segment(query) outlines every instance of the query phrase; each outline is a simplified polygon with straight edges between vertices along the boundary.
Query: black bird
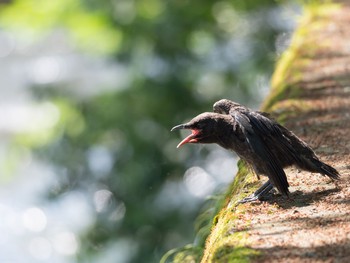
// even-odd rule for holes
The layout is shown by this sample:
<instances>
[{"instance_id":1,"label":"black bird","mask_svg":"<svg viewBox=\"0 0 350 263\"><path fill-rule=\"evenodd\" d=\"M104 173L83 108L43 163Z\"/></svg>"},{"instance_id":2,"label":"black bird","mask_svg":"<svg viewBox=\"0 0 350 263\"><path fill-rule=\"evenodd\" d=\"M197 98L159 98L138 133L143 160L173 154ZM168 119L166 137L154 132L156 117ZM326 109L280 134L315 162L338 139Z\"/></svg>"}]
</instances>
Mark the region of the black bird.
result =
<instances>
[{"instance_id":1,"label":"black bird","mask_svg":"<svg viewBox=\"0 0 350 263\"><path fill-rule=\"evenodd\" d=\"M339 179L339 174L337 170L319 160L319 159L311 148L294 134L283 126L279 124L266 113L258 111L253 111L239 104L229 100L224 99L215 103L213 107L214 113L206 112L197 116L187 123L175 126L171 131L179 129L189 129L193 132L179 143L177 148L187 143L215 143L226 149L236 152L238 156L249 164L253 168L259 179L259 175L265 175L270 179L250 197L244 199L240 202L245 202L264 199L269 193L275 185L281 194L288 197L289 193L289 186L286 175L283 168L294 165L301 169L326 175L334 180Z\"/></svg>"}]
</instances>

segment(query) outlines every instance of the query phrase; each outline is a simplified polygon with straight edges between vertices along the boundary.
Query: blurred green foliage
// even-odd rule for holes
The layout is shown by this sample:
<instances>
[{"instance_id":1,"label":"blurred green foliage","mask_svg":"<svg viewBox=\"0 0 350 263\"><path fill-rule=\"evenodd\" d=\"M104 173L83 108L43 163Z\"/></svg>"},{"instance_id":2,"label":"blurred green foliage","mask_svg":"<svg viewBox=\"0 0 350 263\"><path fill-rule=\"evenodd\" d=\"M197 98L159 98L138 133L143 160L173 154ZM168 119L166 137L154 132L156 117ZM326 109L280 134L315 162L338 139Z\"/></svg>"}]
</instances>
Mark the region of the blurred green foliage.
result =
<instances>
[{"instance_id":1,"label":"blurred green foliage","mask_svg":"<svg viewBox=\"0 0 350 263\"><path fill-rule=\"evenodd\" d=\"M47 1L43 0L18 0L11 1L11 5L7 6L2 10L0 20L2 25L8 29L21 30L27 34L31 34L36 37L45 33L49 32L54 28L65 28L71 35L79 46L82 48L96 52L100 52L111 53L117 50L122 40L123 35L121 30L114 26L110 18L101 10L95 9L87 3L88 1L54 0Z\"/></svg>"},{"instance_id":2,"label":"blurred green foliage","mask_svg":"<svg viewBox=\"0 0 350 263\"><path fill-rule=\"evenodd\" d=\"M55 199L69 191L79 190L85 193L87 199L93 203L93 194L102 189L110 191L113 195L106 209L96 212L94 223L81 238L81 252L77 260L81 262L92 262L121 239L129 245L130 262L156 262L167 250L194 241L194 220L199 210L188 204L171 205L174 201L165 199L169 206L159 205L167 186L181 182L185 169L193 163L193 158L198 158L198 152L193 146L176 151L176 145L179 139L177 134L170 134L170 128L203 111L209 111L216 100L224 97L246 103L253 104L263 100L257 95L259 77L272 74L275 35L284 29L269 21L270 11L277 6L274 1L264 0L217 1L161 0L39 0L14 0L2 7L0 21L3 27L14 30L19 30L36 36L49 33L53 30L64 30L72 36L78 46L92 53L106 55L125 67L129 80L127 86L84 100L73 97L56 87L33 87L33 92L38 95L38 100L49 101L58 107L61 119L50 133L50 139L44 140L23 135L18 141L31 146L40 157L48 161L55 167L58 183L48 191L48 198ZM101 154L112 156L112 167L93 167L90 160ZM203 237L198 245L203 245Z\"/></svg>"}]
</instances>

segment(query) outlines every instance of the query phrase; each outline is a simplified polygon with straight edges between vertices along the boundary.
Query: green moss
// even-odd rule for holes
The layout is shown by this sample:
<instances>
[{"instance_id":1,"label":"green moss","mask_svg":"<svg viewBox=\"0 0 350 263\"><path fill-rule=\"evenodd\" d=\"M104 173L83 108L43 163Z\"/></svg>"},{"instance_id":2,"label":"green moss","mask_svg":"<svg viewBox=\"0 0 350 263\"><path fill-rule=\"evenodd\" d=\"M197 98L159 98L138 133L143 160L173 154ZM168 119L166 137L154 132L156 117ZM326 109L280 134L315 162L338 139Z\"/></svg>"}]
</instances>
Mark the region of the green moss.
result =
<instances>
[{"instance_id":1,"label":"green moss","mask_svg":"<svg viewBox=\"0 0 350 263\"><path fill-rule=\"evenodd\" d=\"M311 33L322 29L327 21L330 13L334 10L341 8L339 4L330 3L329 1L307 1L304 10L304 14L299 23L299 27L294 33L289 47L283 54L276 64L275 72L272 77L270 95L266 98L261 110L271 111L271 107L276 103L287 98L297 98L300 94L302 90L299 84L302 78L302 70L309 65L310 58L314 57L320 49L325 48L330 44L326 42L316 44Z\"/></svg>"},{"instance_id":2,"label":"green moss","mask_svg":"<svg viewBox=\"0 0 350 263\"><path fill-rule=\"evenodd\" d=\"M248 247L241 247L223 246L218 249L213 257L213 261L219 263L223 262L240 263L247 263L251 261L251 260L259 255L259 253L255 250Z\"/></svg>"},{"instance_id":3,"label":"green moss","mask_svg":"<svg viewBox=\"0 0 350 263\"><path fill-rule=\"evenodd\" d=\"M289 119L296 117L302 113L304 113L310 110L311 108L310 104L297 98L296 99L290 98L292 99L286 99L279 101L276 102L270 109L270 111L274 113L274 115L278 115L276 119L279 123L283 124Z\"/></svg>"},{"instance_id":4,"label":"green moss","mask_svg":"<svg viewBox=\"0 0 350 263\"><path fill-rule=\"evenodd\" d=\"M207 239L206 248L201 262L249 262L248 259L255 257L258 253L254 250L247 247L248 242L247 238L248 236L245 230L250 227L250 222L246 220L245 225L240 224L240 230L236 230L236 220L245 213L245 206L238 204L238 201L252 193L260 183L256 179L254 174L250 172L250 170L244 162L240 161L238 164L239 170L226 196L226 204L215 218L211 234Z\"/></svg>"},{"instance_id":5,"label":"green moss","mask_svg":"<svg viewBox=\"0 0 350 263\"><path fill-rule=\"evenodd\" d=\"M190 245L188 245L184 247L171 250L164 255L160 261L160 263L169 263L167 262L176 263L190 263L199 262L201 257L202 257L203 248L196 246Z\"/></svg>"}]
</instances>

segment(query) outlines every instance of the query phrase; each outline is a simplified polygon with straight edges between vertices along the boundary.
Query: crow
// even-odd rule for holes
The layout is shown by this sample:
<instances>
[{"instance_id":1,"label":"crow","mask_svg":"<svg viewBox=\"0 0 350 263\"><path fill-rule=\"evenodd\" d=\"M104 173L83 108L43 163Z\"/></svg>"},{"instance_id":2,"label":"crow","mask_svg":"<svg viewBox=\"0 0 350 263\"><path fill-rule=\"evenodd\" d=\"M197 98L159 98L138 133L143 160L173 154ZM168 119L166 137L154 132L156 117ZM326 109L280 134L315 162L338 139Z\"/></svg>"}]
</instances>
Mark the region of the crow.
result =
<instances>
[{"instance_id":1,"label":"crow","mask_svg":"<svg viewBox=\"0 0 350 263\"><path fill-rule=\"evenodd\" d=\"M182 129L188 129L193 132L178 144L177 148L187 143L215 143L226 149L233 151L243 160L250 165L260 179L259 175L263 175L267 176L269 180L264 184L251 196L242 200L241 203L258 200L264 200L275 186L281 194L287 197L289 196L289 184L283 168L294 165L301 169L322 174L327 176L334 180L338 180L340 176L337 170L321 161L310 147L293 133L270 117L268 113L258 111L254 111L235 102L226 99L222 99L213 105L213 112L207 112L200 114L187 123L178 125L172 128L171 131Z\"/></svg>"}]
</instances>

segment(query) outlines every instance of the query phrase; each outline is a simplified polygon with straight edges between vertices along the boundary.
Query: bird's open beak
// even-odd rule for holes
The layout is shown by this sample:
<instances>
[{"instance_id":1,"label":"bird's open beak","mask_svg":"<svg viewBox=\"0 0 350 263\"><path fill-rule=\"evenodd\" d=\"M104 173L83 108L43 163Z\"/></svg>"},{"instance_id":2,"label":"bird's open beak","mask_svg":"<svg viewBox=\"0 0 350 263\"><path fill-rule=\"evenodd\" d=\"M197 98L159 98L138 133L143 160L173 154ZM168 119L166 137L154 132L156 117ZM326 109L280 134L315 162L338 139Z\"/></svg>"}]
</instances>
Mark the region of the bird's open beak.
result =
<instances>
[{"instance_id":1,"label":"bird's open beak","mask_svg":"<svg viewBox=\"0 0 350 263\"><path fill-rule=\"evenodd\" d=\"M187 143L196 143L198 142L196 138L197 134L198 136L199 131L191 128L192 133L180 142L177 146L177 148L178 148ZM180 129L190 129L187 124L181 124L172 128L171 131L177 130Z\"/></svg>"}]
</instances>

